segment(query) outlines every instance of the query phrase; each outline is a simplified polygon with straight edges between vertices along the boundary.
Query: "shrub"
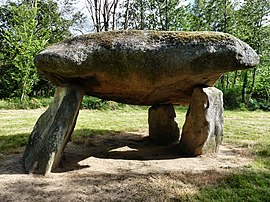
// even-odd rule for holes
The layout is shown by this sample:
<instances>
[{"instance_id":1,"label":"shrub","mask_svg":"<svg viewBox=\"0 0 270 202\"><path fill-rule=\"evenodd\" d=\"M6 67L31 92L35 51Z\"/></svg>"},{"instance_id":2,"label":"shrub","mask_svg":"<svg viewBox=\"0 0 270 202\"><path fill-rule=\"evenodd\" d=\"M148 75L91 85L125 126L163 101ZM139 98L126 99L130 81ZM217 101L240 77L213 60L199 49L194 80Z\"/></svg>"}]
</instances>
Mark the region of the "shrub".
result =
<instances>
[{"instance_id":1,"label":"shrub","mask_svg":"<svg viewBox=\"0 0 270 202\"><path fill-rule=\"evenodd\" d=\"M84 96L83 100L82 101L81 108L86 109L103 110L109 109L113 110L125 107L127 105L125 104L119 103L111 101L102 100L102 99L90 96Z\"/></svg>"},{"instance_id":2,"label":"shrub","mask_svg":"<svg viewBox=\"0 0 270 202\"><path fill-rule=\"evenodd\" d=\"M228 89L223 92L224 106L225 109L237 109L241 108L242 104L241 106L241 90L237 88L230 88L232 89Z\"/></svg>"},{"instance_id":3,"label":"shrub","mask_svg":"<svg viewBox=\"0 0 270 202\"><path fill-rule=\"evenodd\" d=\"M21 102L19 98L11 98L4 100L0 100L0 109L35 109L44 107L48 107L52 101L52 97L46 97L48 98L43 97L31 98L28 97L24 100L26 101Z\"/></svg>"}]
</instances>

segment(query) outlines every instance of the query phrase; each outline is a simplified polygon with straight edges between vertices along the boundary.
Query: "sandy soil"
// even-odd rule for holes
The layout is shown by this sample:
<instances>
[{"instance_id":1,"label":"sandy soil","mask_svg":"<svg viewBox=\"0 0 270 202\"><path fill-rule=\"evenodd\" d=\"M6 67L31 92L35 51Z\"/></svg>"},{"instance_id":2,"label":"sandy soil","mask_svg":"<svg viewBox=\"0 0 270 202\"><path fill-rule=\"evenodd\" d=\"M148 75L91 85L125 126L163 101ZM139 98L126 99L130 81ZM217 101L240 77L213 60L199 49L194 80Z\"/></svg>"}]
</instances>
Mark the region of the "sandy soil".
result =
<instances>
[{"instance_id":1,"label":"sandy soil","mask_svg":"<svg viewBox=\"0 0 270 202\"><path fill-rule=\"evenodd\" d=\"M242 148L236 148L226 144L222 145L218 155L211 155L194 158L189 158L181 157L177 154L175 145L165 146L156 146L147 140L145 131L141 131L137 133L116 133L109 136L103 135L96 135L77 141L78 144L68 143L63 160L59 169L47 176L31 175L24 174L21 160L23 149L17 154L5 156L0 156L0 201L73 201L175 201L181 196L194 193L198 191L200 187L207 185L214 185L231 172L248 164L252 159L248 152Z\"/></svg>"}]
</instances>

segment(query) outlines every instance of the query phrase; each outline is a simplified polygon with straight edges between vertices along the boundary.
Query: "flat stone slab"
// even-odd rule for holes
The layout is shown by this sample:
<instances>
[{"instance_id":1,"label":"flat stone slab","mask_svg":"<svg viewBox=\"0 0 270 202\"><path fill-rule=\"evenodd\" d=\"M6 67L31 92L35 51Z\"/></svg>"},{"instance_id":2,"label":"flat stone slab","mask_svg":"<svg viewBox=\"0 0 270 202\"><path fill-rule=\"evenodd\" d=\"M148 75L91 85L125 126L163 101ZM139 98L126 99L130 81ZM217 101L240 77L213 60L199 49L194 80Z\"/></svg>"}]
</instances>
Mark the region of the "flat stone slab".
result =
<instances>
[{"instance_id":1,"label":"flat stone slab","mask_svg":"<svg viewBox=\"0 0 270 202\"><path fill-rule=\"evenodd\" d=\"M112 31L107 32L83 35L69 39L49 47L40 53L35 59L35 63L39 71L41 72L55 84L61 86L70 85L74 85L82 87L87 95L91 95L104 99L124 103L142 105L167 104L188 104L190 100L194 88L198 86L212 86L219 77L225 72L249 68L257 65L259 61L258 56L250 46L236 38L228 34L213 32L169 32L147 31Z\"/></svg>"}]
</instances>

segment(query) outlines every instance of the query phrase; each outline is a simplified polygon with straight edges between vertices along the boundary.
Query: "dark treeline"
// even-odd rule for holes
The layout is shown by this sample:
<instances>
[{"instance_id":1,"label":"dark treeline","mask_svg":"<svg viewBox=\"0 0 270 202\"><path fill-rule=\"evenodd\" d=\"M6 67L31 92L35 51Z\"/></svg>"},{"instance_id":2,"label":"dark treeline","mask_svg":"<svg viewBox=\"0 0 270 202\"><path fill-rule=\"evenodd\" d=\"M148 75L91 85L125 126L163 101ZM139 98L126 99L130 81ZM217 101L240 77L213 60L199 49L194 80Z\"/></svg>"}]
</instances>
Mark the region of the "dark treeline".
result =
<instances>
[{"instance_id":1,"label":"dark treeline","mask_svg":"<svg viewBox=\"0 0 270 202\"><path fill-rule=\"evenodd\" d=\"M177 0L85 0L85 13L79 12L75 9L76 0L65 0L61 5L55 0L21 0L14 3L8 2L0 7L0 98L20 97L21 101L30 96L48 96L53 94L53 87L35 71L33 60L35 55L46 46L59 41L76 33L85 33L86 26L93 32L128 29L182 31L217 31L229 33L248 43L260 56L260 63L255 69L225 73L215 85L224 92L225 106L229 108L246 107L250 109L259 109L270 110L270 70L270 0L243 0L239 1L221 0L196 0L191 3Z\"/></svg>"}]
</instances>

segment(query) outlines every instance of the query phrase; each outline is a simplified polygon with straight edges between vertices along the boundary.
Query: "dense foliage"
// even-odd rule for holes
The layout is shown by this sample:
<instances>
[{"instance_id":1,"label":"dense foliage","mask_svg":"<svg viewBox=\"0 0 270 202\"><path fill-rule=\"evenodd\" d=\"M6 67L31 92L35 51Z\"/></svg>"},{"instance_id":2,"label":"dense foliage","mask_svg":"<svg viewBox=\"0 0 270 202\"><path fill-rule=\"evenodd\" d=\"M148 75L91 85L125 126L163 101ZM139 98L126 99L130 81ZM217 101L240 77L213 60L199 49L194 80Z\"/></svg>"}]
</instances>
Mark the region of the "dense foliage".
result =
<instances>
[{"instance_id":1,"label":"dense foliage","mask_svg":"<svg viewBox=\"0 0 270 202\"><path fill-rule=\"evenodd\" d=\"M72 29L78 32L84 32L78 28L87 16L92 22L93 31L104 31L116 29L170 30L187 31L219 31L229 33L250 44L260 56L260 64L255 69L225 73L215 85L223 90L225 106L229 108L246 107L253 110L257 109L270 110L270 48L270 1L266 0L196 0L192 1L178 0L90 0L84 1L89 12L89 16L74 12L73 0L64 0L64 9L60 10L56 0L39 0L33 1L21 0L16 3L8 2L0 7L0 98L21 97L27 96L48 95L52 93L52 89L49 84L36 73L33 62L34 55L47 45L72 35L70 31L76 23L78 29Z\"/></svg>"},{"instance_id":2,"label":"dense foliage","mask_svg":"<svg viewBox=\"0 0 270 202\"><path fill-rule=\"evenodd\" d=\"M34 57L39 52L47 45L71 36L70 30L69 28L80 19L82 18L80 13L74 13L71 19L67 19L63 17L63 12L61 12L56 1L51 0L41 1L36 0L32 1L26 0L20 0L22 1L10 2L0 6L0 87L0 98L20 97L20 101L24 101L29 96L35 96L39 95L46 96L51 94L53 90L49 82L48 82L39 75L34 67ZM70 10L70 1L65 1L64 7Z\"/></svg>"}]
</instances>

